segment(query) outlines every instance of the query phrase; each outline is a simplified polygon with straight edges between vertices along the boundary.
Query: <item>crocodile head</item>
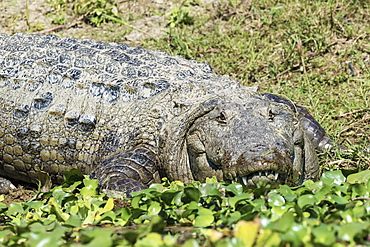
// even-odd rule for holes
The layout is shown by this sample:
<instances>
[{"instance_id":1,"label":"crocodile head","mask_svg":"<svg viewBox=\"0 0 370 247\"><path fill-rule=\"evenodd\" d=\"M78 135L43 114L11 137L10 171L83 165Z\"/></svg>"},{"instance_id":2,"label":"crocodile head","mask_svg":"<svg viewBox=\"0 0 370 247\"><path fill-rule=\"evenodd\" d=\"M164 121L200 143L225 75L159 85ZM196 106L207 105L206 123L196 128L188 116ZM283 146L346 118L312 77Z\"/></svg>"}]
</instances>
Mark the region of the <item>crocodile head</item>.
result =
<instances>
[{"instance_id":1,"label":"crocodile head","mask_svg":"<svg viewBox=\"0 0 370 247\"><path fill-rule=\"evenodd\" d=\"M311 166L308 162L317 162L316 158L306 157L304 155L316 156L312 147L309 143L305 143L305 135L293 110L287 105L271 101L264 97L257 96L244 99L237 97L222 97L209 112L195 119L186 135L186 146L190 169L195 180L204 181L206 177L216 176L220 180L240 183L249 188L255 187L260 180L270 184L296 184L307 178L307 168Z\"/></svg>"}]
</instances>

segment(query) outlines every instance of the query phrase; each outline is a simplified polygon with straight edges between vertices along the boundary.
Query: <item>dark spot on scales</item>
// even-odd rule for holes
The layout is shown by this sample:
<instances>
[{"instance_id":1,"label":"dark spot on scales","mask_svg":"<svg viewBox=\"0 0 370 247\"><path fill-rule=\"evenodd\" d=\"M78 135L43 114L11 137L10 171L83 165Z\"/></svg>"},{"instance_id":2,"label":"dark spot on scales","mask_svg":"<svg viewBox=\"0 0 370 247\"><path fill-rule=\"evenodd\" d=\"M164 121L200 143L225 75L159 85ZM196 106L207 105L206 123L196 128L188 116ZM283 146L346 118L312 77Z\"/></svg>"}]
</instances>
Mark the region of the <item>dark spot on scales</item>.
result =
<instances>
[{"instance_id":1,"label":"dark spot on scales","mask_svg":"<svg viewBox=\"0 0 370 247\"><path fill-rule=\"evenodd\" d=\"M35 98L34 97L33 104L34 108L38 109L42 109L48 106L49 106L53 99L52 94L53 93L47 92L45 93L43 93Z\"/></svg>"},{"instance_id":2,"label":"dark spot on scales","mask_svg":"<svg viewBox=\"0 0 370 247\"><path fill-rule=\"evenodd\" d=\"M78 121L80 130L85 131L91 131L95 128L96 120L95 116L89 114L85 114L80 117Z\"/></svg>"},{"instance_id":3,"label":"dark spot on scales","mask_svg":"<svg viewBox=\"0 0 370 247\"><path fill-rule=\"evenodd\" d=\"M14 112L14 116L17 117L26 117L28 115L30 107L29 105L22 105L24 106L17 107Z\"/></svg>"},{"instance_id":4,"label":"dark spot on scales","mask_svg":"<svg viewBox=\"0 0 370 247\"><path fill-rule=\"evenodd\" d=\"M21 138L24 137L26 137L29 133L29 129L25 127L21 127L17 129L17 136Z\"/></svg>"}]
</instances>

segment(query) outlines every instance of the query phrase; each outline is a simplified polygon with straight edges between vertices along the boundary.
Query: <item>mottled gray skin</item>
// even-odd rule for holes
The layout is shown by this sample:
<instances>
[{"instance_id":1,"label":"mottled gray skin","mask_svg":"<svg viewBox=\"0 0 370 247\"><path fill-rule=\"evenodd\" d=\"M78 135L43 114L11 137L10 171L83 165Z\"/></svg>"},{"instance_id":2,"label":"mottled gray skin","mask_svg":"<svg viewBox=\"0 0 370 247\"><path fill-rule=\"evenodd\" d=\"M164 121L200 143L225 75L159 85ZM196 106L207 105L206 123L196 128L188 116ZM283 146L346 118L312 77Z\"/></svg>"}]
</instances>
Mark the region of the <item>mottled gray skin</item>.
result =
<instances>
[{"instance_id":1,"label":"mottled gray skin","mask_svg":"<svg viewBox=\"0 0 370 247\"><path fill-rule=\"evenodd\" d=\"M331 139L326 132L314 118L310 115L308 111L301 106L297 105L286 99L279 96L265 93L266 94L261 94L267 97L271 100L276 102L283 103L290 106L293 111L297 112L299 120L309 139L312 143L315 149L322 152L328 150L332 150L337 147L340 149L348 151L346 147L336 145Z\"/></svg>"},{"instance_id":2,"label":"mottled gray skin","mask_svg":"<svg viewBox=\"0 0 370 247\"><path fill-rule=\"evenodd\" d=\"M313 144L302 127L299 113L289 104L259 93L256 87L245 87L229 77L215 74L208 64L186 59L159 51L153 51L116 43L105 43L97 41L18 33L12 36L0 35L0 114L1 118L0 133L0 176L35 183L40 177L40 173L48 174L54 183L61 183L63 172L75 168L98 179L102 188L130 192L144 188L164 176L172 180L180 180L186 183L195 180L204 181L206 177L216 176L220 180L240 182L247 187L254 187L258 181L265 181L273 184L280 183L296 184L304 180L318 178L319 167Z\"/></svg>"}]
</instances>

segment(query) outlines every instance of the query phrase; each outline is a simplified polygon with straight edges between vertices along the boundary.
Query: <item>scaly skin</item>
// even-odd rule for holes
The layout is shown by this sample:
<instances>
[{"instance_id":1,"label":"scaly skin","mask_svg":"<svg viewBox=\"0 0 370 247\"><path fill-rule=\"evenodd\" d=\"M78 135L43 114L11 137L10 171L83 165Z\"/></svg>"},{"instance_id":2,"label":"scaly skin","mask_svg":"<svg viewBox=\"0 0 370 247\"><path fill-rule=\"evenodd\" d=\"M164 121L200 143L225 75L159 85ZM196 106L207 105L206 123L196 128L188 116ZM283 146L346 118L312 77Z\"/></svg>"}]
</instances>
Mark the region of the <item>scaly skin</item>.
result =
<instances>
[{"instance_id":1,"label":"scaly skin","mask_svg":"<svg viewBox=\"0 0 370 247\"><path fill-rule=\"evenodd\" d=\"M270 99L276 102L283 103L290 106L292 110L297 112L299 120L309 139L312 143L315 149L321 151L329 150L333 150L336 146L326 132L314 118L310 115L308 111L301 106L297 105L286 99L276 95L266 93L261 95L263 95ZM338 147L343 150L349 151L348 149L342 146Z\"/></svg>"},{"instance_id":2,"label":"scaly skin","mask_svg":"<svg viewBox=\"0 0 370 247\"><path fill-rule=\"evenodd\" d=\"M295 184L304 180L317 178L319 169L314 147L300 124L297 113L288 105L260 94L256 88L245 87L228 77L214 74L208 64L186 59L159 51L151 51L122 44L97 42L93 40L81 40L52 36L17 34L12 36L0 35L0 115L2 120L0 127L0 149L2 156L0 163L0 176L35 183L39 179L40 173L47 173L54 183L61 183L63 171L75 168L98 179L102 188L127 192L140 190L165 176L172 180L187 182L194 180L204 181L208 177L216 176L220 180L240 182L247 187L253 187L261 180L274 184L281 183Z\"/></svg>"}]
</instances>

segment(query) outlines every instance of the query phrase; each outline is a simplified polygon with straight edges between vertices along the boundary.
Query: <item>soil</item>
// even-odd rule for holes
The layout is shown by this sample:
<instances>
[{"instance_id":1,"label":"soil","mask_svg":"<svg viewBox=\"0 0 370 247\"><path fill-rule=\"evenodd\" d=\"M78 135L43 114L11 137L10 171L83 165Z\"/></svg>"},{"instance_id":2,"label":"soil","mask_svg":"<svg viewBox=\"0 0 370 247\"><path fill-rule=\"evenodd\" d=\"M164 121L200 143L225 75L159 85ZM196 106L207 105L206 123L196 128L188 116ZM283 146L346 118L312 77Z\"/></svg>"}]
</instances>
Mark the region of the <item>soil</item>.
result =
<instances>
[{"instance_id":1,"label":"soil","mask_svg":"<svg viewBox=\"0 0 370 247\"><path fill-rule=\"evenodd\" d=\"M163 15L173 7L168 1L160 0L142 0L138 1L132 0L119 1L118 11L125 20L129 20L126 25L119 25L111 23L106 23L96 27L86 22L86 18L74 15L72 9L74 4L70 3L65 6L60 5L56 8L52 5L52 1L39 0L27 1L2 0L0 4L2 11L0 14L0 33L13 34L17 32L50 33L53 31L59 36L70 36L83 39L93 38L102 41L107 41L124 42L130 45L140 45L142 40L149 37L158 37L165 32L167 22ZM64 25L59 25L54 23L59 17L63 17L68 22Z\"/></svg>"}]
</instances>

